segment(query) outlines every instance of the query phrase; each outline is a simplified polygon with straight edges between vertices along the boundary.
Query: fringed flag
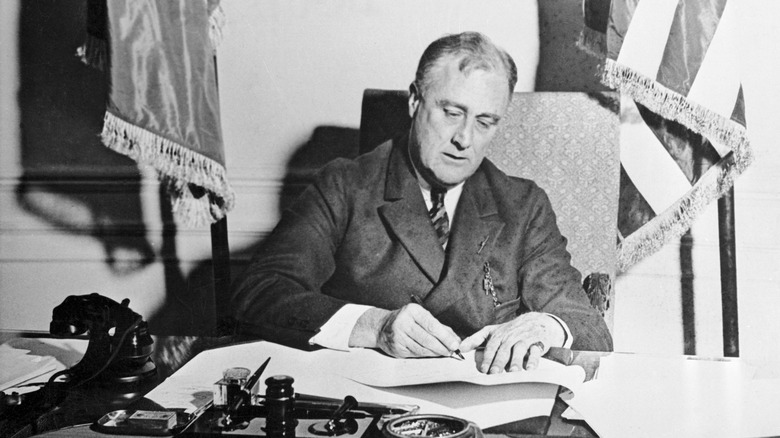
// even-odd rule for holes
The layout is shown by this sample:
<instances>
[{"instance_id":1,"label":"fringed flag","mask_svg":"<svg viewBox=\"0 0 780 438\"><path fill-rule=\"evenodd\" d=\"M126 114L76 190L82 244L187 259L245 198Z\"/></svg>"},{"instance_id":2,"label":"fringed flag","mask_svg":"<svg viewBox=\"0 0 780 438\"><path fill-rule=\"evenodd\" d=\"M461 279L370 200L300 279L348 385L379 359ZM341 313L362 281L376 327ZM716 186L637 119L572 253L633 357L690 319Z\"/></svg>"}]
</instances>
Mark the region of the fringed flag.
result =
<instances>
[{"instance_id":1,"label":"fringed flag","mask_svg":"<svg viewBox=\"0 0 780 438\"><path fill-rule=\"evenodd\" d=\"M77 53L84 62L107 71L109 78L109 95L101 138L106 146L139 162L154 167L169 188L174 215L180 224L193 227L203 226L221 219L234 205L234 193L227 179L221 129L217 86L215 53L224 19L218 0L95 0L88 3L87 42Z\"/></svg>"},{"instance_id":2,"label":"fringed flag","mask_svg":"<svg viewBox=\"0 0 780 438\"><path fill-rule=\"evenodd\" d=\"M667 242L681 237L707 205L727 192L753 159L745 127L744 103L740 79L736 39L737 2L733 0L688 1L682 0L584 0L585 27L580 42L582 49L603 56L604 68L602 82L636 103L634 125L651 132L658 147L653 150L638 150L622 138L621 157L623 172L621 180L620 237L618 252L619 269L624 270L659 249ZM630 109L623 109L624 114L631 114Z\"/></svg>"}]
</instances>

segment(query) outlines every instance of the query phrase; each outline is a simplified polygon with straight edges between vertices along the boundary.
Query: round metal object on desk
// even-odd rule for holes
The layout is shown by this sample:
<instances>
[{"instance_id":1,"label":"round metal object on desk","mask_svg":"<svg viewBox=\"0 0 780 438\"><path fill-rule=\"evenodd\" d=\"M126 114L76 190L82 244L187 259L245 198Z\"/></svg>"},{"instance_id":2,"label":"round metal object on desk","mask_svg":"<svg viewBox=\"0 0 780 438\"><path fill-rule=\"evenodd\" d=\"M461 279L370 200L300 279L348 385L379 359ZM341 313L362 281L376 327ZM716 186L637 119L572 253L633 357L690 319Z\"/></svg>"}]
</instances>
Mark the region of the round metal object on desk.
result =
<instances>
[{"instance_id":1,"label":"round metal object on desk","mask_svg":"<svg viewBox=\"0 0 780 438\"><path fill-rule=\"evenodd\" d=\"M459 418L445 415L413 415L409 416L403 416L392 420L386 423L383 429L383 433L386 438L435 437L458 438L483 438L483 433L475 424Z\"/></svg>"}]
</instances>

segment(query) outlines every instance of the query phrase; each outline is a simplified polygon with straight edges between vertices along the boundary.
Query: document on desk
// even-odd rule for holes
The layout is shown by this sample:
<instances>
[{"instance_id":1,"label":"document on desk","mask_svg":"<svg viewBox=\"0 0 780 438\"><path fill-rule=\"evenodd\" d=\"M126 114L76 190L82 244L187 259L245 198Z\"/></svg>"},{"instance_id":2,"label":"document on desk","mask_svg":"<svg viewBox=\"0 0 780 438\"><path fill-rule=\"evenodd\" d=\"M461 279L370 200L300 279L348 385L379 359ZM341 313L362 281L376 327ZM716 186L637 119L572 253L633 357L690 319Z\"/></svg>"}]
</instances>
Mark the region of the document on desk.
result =
<instances>
[{"instance_id":1,"label":"document on desk","mask_svg":"<svg viewBox=\"0 0 780 438\"><path fill-rule=\"evenodd\" d=\"M31 354L29 350L11 347L7 344L0 344L0 390L4 391L22 383L58 369L64 368L54 357Z\"/></svg>"},{"instance_id":2,"label":"document on desk","mask_svg":"<svg viewBox=\"0 0 780 438\"><path fill-rule=\"evenodd\" d=\"M296 392L340 399L350 395L363 402L414 405L420 406L419 412L451 415L467 419L484 428L532 417L550 414L560 383L574 386L577 379L582 382L585 373L578 367L568 367L555 363L544 361L538 371L485 376L476 371L473 354L464 361L448 358L403 360L390 358L376 351L357 349L349 351L320 350L311 352L302 351L267 342L257 342L232 346L206 351L199 354L145 397L168 409L179 408L191 412L209 401L213 384L221 378L223 370L232 367L254 369L267 358L271 360L261 380L260 393L265 392L264 379L270 376L284 374L294 378L293 388ZM551 378L554 369L566 377ZM473 369L465 368L468 363ZM404 385L405 377L410 380Z\"/></svg>"},{"instance_id":3,"label":"document on desk","mask_svg":"<svg viewBox=\"0 0 780 438\"><path fill-rule=\"evenodd\" d=\"M747 395L751 380L752 368L739 359L704 359L687 356L660 357L636 354L613 354L601 359L597 378L580 386L567 403L576 410L594 431L602 438L633 436L675 437L680 436L730 437L757 436L747 432L755 425L746 421L751 417L743 408L749 404Z\"/></svg>"},{"instance_id":4,"label":"document on desk","mask_svg":"<svg viewBox=\"0 0 780 438\"><path fill-rule=\"evenodd\" d=\"M568 367L546 359L541 360L538 368L532 371L523 371L488 375L478 371L477 364L481 359L481 351L473 351L465 354L465 361L452 358L424 358L404 359L392 358L374 350L366 349L355 349L350 354L351 360L334 370L335 373L364 384L377 387L396 387L451 382L462 382L486 386L523 383L550 383L574 389L584 381L585 373L581 367Z\"/></svg>"}]
</instances>

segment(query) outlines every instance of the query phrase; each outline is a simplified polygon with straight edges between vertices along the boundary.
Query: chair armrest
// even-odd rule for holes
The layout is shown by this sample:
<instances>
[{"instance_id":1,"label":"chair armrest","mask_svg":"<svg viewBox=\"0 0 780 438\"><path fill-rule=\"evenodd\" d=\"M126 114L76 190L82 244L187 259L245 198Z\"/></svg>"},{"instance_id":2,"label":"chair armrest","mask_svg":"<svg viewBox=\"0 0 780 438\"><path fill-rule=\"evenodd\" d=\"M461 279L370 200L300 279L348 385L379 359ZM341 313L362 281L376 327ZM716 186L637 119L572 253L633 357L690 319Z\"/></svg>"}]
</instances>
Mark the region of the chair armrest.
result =
<instances>
[{"instance_id":1,"label":"chair armrest","mask_svg":"<svg viewBox=\"0 0 780 438\"><path fill-rule=\"evenodd\" d=\"M612 281L609 275L605 273L595 272L588 275L583 282L583 287L589 299L591 304L603 317L609 308L610 308L613 289Z\"/></svg>"}]
</instances>

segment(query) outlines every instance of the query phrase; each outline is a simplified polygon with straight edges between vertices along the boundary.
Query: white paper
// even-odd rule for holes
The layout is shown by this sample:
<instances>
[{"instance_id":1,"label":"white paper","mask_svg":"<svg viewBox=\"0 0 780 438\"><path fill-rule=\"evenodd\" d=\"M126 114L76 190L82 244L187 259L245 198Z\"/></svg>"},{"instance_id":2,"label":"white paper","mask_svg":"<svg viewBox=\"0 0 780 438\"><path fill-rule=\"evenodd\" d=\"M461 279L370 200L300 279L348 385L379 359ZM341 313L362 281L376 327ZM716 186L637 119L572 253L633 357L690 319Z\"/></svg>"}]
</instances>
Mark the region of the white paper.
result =
<instances>
[{"instance_id":1,"label":"white paper","mask_svg":"<svg viewBox=\"0 0 780 438\"><path fill-rule=\"evenodd\" d=\"M743 413L743 420L740 431L740 436L745 437L757 437L780 436L780 401L780 379L774 378L772 379L756 379L749 382L746 397Z\"/></svg>"},{"instance_id":2,"label":"white paper","mask_svg":"<svg viewBox=\"0 0 780 438\"><path fill-rule=\"evenodd\" d=\"M743 407L748 399L745 392L752 375L751 368L739 360L700 360L689 357L658 357L614 354L601 359L598 378L581 385L567 403L579 413L601 438L633 436L677 437L682 436L741 437L744 422Z\"/></svg>"},{"instance_id":3,"label":"white paper","mask_svg":"<svg viewBox=\"0 0 780 438\"><path fill-rule=\"evenodd\" d=\"M469 420L484 428L532 417L550 414L558 388L557 384L527 383L505 383L498 385L480 385L464 382L433 383L410 386L381 388L365 385L344 376L344 370L360 368L375 373L386 371L393 360L377 353L358 349L347 352L328 350L306 352L267 342L258 342L221 348L201 353L147 395L147 398L167 408L179 408L192 412L210 399L213 384L221 378L223 370L232 367L244 367L254 371L267 357L272 358L261 379L261 394L264 390L264 380L270 376L284 374L294 378L293 388L299 393L342 399L350 394L359 401L376 403L416 405L420 407L419 412L451 415ZM446 366L459 361L449 358L440 358L440 364ZM497 381L507 378L496 376Z\"/></svg>"},{"instance_id":4,"label":"white paper","mask_svg":"<svg viewBox=\"0 0 780 438\"><path fill-rule=\"evenodd\" d=\"M3 343L0 347L0 391L12 388L18 385L51 372L63 366L53 357L30 354L30 350L15 348Z\"/></svg>"},{"instance_id":5,"label":"white paper","mask_svg":"<svg viewBox=\"0 0 780 438\"><path fill-rule=\"evenodd\" d=\"M367 385L382 387L406 386L446 382L466 382L484 386L520 383L551 383L573 389L584 381L585 373L583 368L576 366L570 367L542 358L537 369L530 371L521 370L517 372L485 375L477 370L477 355L474 351L464 354L465 360L444 357L434 358L400 359L388 357L374 350L367 349L351 351L351 360L344 366L334 369L335 373Z\"/></svg>"}]
</instances>

